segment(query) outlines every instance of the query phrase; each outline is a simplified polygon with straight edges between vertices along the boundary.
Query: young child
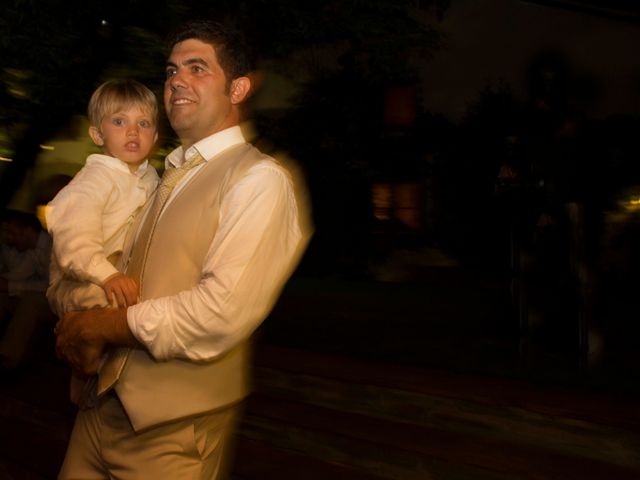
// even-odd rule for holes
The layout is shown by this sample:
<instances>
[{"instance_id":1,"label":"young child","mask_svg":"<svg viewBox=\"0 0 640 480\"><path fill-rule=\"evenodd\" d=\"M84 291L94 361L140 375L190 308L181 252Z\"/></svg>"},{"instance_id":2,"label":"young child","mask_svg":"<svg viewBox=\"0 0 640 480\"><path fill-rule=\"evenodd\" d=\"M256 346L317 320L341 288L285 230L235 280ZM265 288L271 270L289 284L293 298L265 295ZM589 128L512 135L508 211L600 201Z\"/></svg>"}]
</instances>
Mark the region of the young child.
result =
<instances>
[{"instance_id":1,"label":"young child","mask_svg":"<svg viewBox=\"0 0 640 480\"><path fill-rule=\"evenodd\" d=\"M125 307L137 302L138 286L135 280L118 271L116 265L129 225L157 186L158 176L154 168L148 163L147 158L157 139L157 102L154 94L145 86L135 80L112 80L104 83L93 93L88 106L88 114L90 122L89 134L94 143L102 148L104 154L93 154L88 157L85 165L48 205L46 212L46 225L54 241L49 286L47 297L53 311L60 317L68 312L96 307ZM75 372L71 384L71 401L80 402L84 383L79 374Z\"/></svg>"}]
</instances>

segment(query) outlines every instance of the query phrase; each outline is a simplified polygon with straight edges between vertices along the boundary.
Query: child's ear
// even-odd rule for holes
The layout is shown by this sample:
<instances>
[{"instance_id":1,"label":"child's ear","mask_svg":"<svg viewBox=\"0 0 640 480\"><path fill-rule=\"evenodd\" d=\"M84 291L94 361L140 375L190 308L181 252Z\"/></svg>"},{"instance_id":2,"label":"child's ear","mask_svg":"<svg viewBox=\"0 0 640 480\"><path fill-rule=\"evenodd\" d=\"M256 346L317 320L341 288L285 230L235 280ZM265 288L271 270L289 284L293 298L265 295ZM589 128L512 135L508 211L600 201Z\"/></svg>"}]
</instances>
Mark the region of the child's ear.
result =
<instances>
[{"instance_id":1,"label":"child's ear","mask_svg":"<svg viewBox=\"0 0 640 480\"><path fill-rule=\"evenodd\" d=\"M103 136L98 128L94 126L90 126L88 131L89 135L94 143L98 146L103 146L104 144Z\"/></svg>"}]
</instances>

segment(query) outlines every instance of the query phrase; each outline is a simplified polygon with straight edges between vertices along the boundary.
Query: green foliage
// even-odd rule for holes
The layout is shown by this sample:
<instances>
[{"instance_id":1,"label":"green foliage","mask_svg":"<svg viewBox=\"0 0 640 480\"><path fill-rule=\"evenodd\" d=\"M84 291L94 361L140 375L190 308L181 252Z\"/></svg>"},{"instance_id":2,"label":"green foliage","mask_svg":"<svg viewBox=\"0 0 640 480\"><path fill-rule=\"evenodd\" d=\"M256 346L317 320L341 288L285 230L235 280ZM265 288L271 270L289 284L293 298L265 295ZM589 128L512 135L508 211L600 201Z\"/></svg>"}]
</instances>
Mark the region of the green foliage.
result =
<instances>
[{"instance_id":1,"label":"green foliage","mask_svg":"<svg viewBox=\"0 0 640 480\"><path fill-rule=\"evenodd\" d=\"M420 20L421 11L415 6L421 2L411 1L380 0L376 2L327 0L300 3L292 1L268 2L263 0L253 3L261 16L272 20L273 28L264 29L261 43L270 56L288 60L280 64L282 69L279 73L295 78L308 73L315 75L322 71L336 68L336 62L345 57L353 57L364 75L397 76L399 71L405 72L408 56L424 56L441 46L441 36L431 25Z\"/></svg>"},{"instance_id":2,"label":"green foliage","mask_svg":"<svg viewBox=\"0 0 640 480\"><path fill-rule=\"evenodd\" d=\"M162 87L164 37L174 26L191 17L234 18L248 31L259 48L259 55L268 61L269 68L290 78L302 90L288 118L300 118L318 111L321 119L331 118L333 125L323 134L328 145L345 144L344 132L361 145L379 112L370 95L383 85L411 79L413 74L409 59L423 57L441 46L441 37L431 25L421 19L425 11L446 9L448 0L380 0L369 2L358 0L320 0L314 3L289 0L221 0L214 3L186 0L178 3L165 0L124 0L118 3L80 0L5 0L0 5L0 53L3 63L0 72L0 129L13 144L0 146L15 151L14 161L0 179L0 205L5 204L35 159L39 144L44 142L74 115L84 113L89 94L105 78L126 76L140 79L158 93ZM313 132L307 129L301 133L303 140L311 141ZM352 156L353 148L345 154Z\"/></svg>"}]
</instances>

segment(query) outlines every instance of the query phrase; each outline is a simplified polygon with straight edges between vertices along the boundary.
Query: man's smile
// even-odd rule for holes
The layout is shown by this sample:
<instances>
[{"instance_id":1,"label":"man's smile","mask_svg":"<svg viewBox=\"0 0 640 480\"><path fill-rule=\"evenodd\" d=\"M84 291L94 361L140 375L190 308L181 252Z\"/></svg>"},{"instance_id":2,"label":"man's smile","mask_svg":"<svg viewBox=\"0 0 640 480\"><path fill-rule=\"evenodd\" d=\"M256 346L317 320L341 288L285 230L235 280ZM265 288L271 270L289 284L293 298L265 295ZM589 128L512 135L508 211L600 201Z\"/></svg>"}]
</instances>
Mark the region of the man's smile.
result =
<instances>
[{"instance_id":1,"label":"man's smile","mask_svg":"<svg viewBox=\"0 0 640 480\"><path fill-rule=\"evenodd\" d=\"M188 98L181 97L171 98L171 104L174 105L183 105L195 103L195 101Z\"/></svg>"}]
</instances>

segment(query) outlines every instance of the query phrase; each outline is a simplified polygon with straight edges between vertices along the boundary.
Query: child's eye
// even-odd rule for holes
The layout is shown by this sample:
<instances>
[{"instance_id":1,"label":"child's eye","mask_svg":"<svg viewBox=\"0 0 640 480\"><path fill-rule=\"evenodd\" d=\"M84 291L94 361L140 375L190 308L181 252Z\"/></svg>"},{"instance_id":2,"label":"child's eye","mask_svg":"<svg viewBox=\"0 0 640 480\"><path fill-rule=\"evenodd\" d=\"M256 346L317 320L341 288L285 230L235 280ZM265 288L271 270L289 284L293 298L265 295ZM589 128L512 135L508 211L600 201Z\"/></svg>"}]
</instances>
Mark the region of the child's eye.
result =
<instances>
[{"instance_id":1,"label":"child's eye","mask_svg":"<svg viewBox=\"0 0 640 480\"><path fill-rule=\"evenodd\" d=\"M146 120L141 120L139 123L140 126L144 128L150 128L152 125L150 121Z\"/></svg>"},{"instance_id":2,"label":"child's eye","mask_svg":"<svg viewBox=\"0 0 640 480\"><path fill-rule=\"evenodd\" d=\"M124 124L124 120L121 118L114 118L113 120L112 118L112 123L117 126L122 126Z\"/></svg>"}]
</instances>

